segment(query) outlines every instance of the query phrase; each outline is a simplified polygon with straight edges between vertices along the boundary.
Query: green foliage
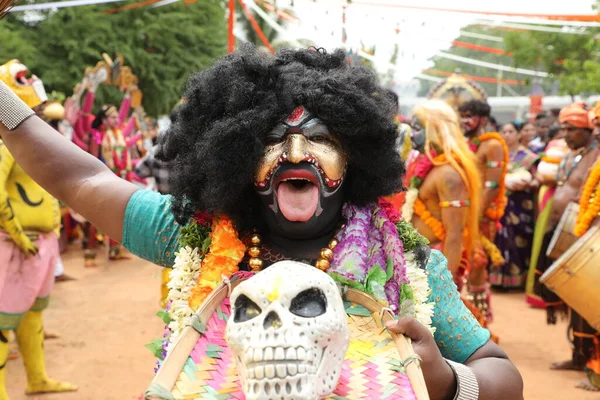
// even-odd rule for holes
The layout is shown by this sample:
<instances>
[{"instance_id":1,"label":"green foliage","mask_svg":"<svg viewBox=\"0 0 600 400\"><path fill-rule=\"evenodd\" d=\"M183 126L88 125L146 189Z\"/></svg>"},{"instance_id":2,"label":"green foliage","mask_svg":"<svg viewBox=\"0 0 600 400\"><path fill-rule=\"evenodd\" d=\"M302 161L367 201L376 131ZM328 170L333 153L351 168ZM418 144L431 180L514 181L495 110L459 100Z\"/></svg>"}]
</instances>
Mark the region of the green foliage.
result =
<instances>
[{"instance_id":1,"label":"green foliage","mask_svg":"<svg viewBox=\"0 0 600 400\"><path fill-rule=\"evenodd\" d=\"M194 219L189 224L181 228L180 233L179 242L182 247L198 248L201 254L206 254L211 242L210 234L211 230L210 227L198 224Z\"/></svg>"},{"instance_id":2,"label":"green foliage","mask_svg":"<svg viewBox=\"0 0 600 400\"><path fill-rule=\"evenodd\" d=\"M574 34L532 31L509 32L498 29L475 26L464 27L465 31L496 36L504 38L504 43L494 42L483 39L460 36L455 40L503 50L513 55L505 55L490 53L459 47L452 47L447 51L452 54L492 63L547 72L551 75L541 82L544 92L548 94L552 92L555 80L559 82L561 92L572 95L594 93L598 93L598 72L600 60L600 43L598 39L600 29L570 28L580 30L580 34ZM475 66L438 57L434 57L434 69L452 73L458 68L463 74L496 78L500 77L498 71L484 67ZM531 91L532 76L507 72L503 72L500 78L523 81L524 85L508 85L517 95L528 95ZM491 96L495 95L498 87L496 83L477 83ZM420 94L424 95L434 83L424 83ZM596 10L600 4L597 0Z\"/></svg>"},{"instance_id":3,"label":"green foliage","mask_svg":"<svg viewBox=\"0 0 600 400\"><path fill-rule=\"evenodd\" d=\"M168 339L162 338L158 339L156 339L145 345L146 348L151 351L152 354L157 358L161 360L163 360L164 359L162 354L163 350L163 343Z\"/></svg>"},{"instance_id":4,"label":"green foliage","mask_svg":"<svg viewBox=\"0 0 600 400\"><path fill-rule=\"evenodd\" d=\"M519 80L524 82L524 85L508 85L513 90L520 95L527 95L531 89L529 85L531 77L510 72L502 72L500 75L499 71L485 67L468 64L440 57L433 57L434 66L431 69L452 73L459 70L466 75L494 78L500 78L506 80ZM513 66L513 59L509 56L479 51L462 47L453 46L444 51L448 53L481 61L508 66ZM502 50L506 50L503 43L493 42L488 40L469 37L461 35L454 40L463 42ZM464 27L464 31L481 34L495 36L503 36L506 32L484 28L477 26ZM489 96L495 96L498 88L497 83L477 82L477 84L483 88ZM422 85L420 95L426 95L430 88L437 83L422 81ZM428 75L437 76L433 74L429 73ZM504 89L503 93L507 93Z\"/></svg>"},{"instance_id":5,"label":"green foliage","mask_svg":"<svg viewBox=\"0 0 600 400\"><path fill-rule=\"evenodd\" d=\"M600 62L597 60L586 60L582 63L575 60L565 60L565 73L560 77L561 86L568 94L580 94L585 96L600 93Z\"/></svg>"},{"instance_id":6,"label":"green foliage","mask_svg":"<svg viewBox=\"0 0 600 400\"><path fill-rule=\"evenodd\" d=\"M165 325L168 325L172 320L169 314L166 310L159 310L156 315L162 320Z\"/></svg>"},{"instance_id":7,"label":"green foliage","mask_svg":"<svg viewBox=\"0 0 600 400\"><path fill-rule=\"evenodd\" d=\"M144 7L110 14L103 13L115 5L88 6L58 9L41 15L42 20L37 22L26 22L24 14L14 13L0 22L0 64L17 57L43 80L48 92L54 90L71 95L74 86L83 78L84 69L102 60L101 55L104 51L112 57L117 53L123 54L126 63L139 78L139 86L144 95L143 104L148 114L155 116L168 113L180 98L181 87L188 75L209 65L213 59L226 52L226 25L224 8L220 0L202 0L186 6L180 3L157 8ZM113 88L100 87L97 104L108 102L117 104L123 95ZM133 4L136 0L130 0L119 5Z\"/></svg>"},{"instance_id":8,"label":"green foliage","mask_svg":"<svg viewBox=\"0 0 600 400\"><path fill-rule=\"evenodd\" d=\"M396 225L398 231L399 237L402 241L404 248L404 252L410 252L420 246L429 244L428 239L421 235L409 222L404 220L400 220Z\"/></svg>"}]
</instances>

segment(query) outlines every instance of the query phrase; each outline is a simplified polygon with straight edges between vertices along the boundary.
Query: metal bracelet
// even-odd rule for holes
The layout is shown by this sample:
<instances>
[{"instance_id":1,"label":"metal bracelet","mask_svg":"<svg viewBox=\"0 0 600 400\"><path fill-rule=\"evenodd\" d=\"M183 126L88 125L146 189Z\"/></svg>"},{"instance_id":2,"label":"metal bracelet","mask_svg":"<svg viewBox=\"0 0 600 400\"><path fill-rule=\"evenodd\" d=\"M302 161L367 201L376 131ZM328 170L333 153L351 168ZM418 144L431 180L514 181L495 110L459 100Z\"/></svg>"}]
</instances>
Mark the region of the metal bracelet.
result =
<instances>
[{"instance_id":1,"label":"metal bracelet","mask_svg":"<svg viewBox=\"0 0 600 400\"><path fill-rule=\"evenodd\" d=\"M25 120L36 113L29 107L11 90L0 80L0 123L6 126L10 132L15 129Z\"/></svg>"},{"instance_id":2,"label":"metal bracelet","mask_svg":"<svg viewBox=\"0 0 600 400\"><path fill-rule=\"evenodd\" d=\"M457 390L453 400L478 400L479 396L479 386L476 377L471 368L459 363L446 359L446 361L453 371L455 375L457 383Z\"/></svg>"}]
</instances>

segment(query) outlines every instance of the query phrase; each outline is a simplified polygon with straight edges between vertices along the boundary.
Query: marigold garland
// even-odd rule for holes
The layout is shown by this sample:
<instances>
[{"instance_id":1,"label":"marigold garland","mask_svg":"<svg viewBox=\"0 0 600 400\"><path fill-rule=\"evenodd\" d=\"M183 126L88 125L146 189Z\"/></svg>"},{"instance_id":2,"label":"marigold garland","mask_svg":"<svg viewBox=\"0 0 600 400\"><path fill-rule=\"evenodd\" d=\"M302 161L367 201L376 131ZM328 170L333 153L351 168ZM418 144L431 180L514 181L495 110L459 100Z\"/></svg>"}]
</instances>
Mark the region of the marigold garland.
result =
<instances>
[{"instance_id":1,"label":"marigold garland","mask_svg":"<svg viewBox=\"0 0 600 400\"><path fill-rule=\"evenodd\" d=\"M595 163L595 164L591 170L589 176L584 185L579 203L580 207L574 230L574 234L579 237L583 235L587 231L594 220L600 212L600 161Z\"/></svg>"},{"instance_id":2,"label":"marigold garland","mask_svg":"<svg viewBox=\"0 0 600 400\"><path fill-rule=\"evenodd\" d=\"M446 234L442 222L433 216L427 209L426 205L417 197L414 204L413 209L415 214L433 231L435 236L441 241L445 241Z\"/></svg>"},{"instance_id":3,"label":"marigold garland","mask_svg":"<svg viewBox=\"0 0 600 400\"><path fill-rule=\"evenodd\" d=\"M203 258L197 285L192 290L188 301L191 308L195 310L199 307L206 298L218 285L222 280L224 276L229 277L239 270L238 266L245 254L246 247L239 238L238 233L235 229L231 220L225 216L221 216L217 223L213 224L211 235L212 240L208 252Z\"/></svg>"},{"instance_id":4,"label":"marigold garland","mask_svg":"<svg viewBox=\"0 0 600 400\"><path fill-rule=\"evenodd\" d=\"M412 212L419 216L428 227L433 231L435 236L441 241L445 240L446 233L442 222L437 219L428 211L426 206L418 196L419 188L425 179L427 175L435 165L440 165L448 162L445 154L438 155L434 150L430 154L434 157L431 159L422 153L410 166L407 176L410 176L410 188L408 192L402 209L403 216L408 220L412 219ZM458 158L453 155L452 155L458 163Z\"/></svg>"},{"instance_id":5,"label":"marigold garland","mask_svg":"<svg viewBox=\"0 0 600 400\"><path fill-rule=\"evenodd\" d=\"M491 220L498 221L503 217L508 200L506 196L505 178L509 162L509 151L504 140L499 133L493 132L489 132L479 136L471 142L473 151L476 152L480 143L494 139L498 140L503 145L504 159L502 170L502 175L498 187L498 193L489 208L485 210L485 216Z\"/></svg>"},{"instance_id":6,"label":"marigold garland","mask_svg":"<svg viewBox=\"0 0 600 400\"><path fill-rule=\"evenodd\" d=\"M501 266L506 262L501 252L493 242L492 242L486 237L482 235L480 238L481 242L484 252L488 255L493 266L497 267Z\"/></svg>"}]
</instances>

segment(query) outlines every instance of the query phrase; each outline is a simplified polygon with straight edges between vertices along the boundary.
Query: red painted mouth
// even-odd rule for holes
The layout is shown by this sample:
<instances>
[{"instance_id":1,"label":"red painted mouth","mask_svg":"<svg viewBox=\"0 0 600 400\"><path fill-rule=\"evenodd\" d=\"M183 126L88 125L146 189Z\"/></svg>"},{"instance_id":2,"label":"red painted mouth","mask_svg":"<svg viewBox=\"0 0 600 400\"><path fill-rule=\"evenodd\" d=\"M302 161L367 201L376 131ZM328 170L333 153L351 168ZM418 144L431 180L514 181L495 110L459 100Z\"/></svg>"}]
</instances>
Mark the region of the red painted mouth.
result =
<instances>
[{"instance_id":1,"label":"red painted mouth","mask_svg":"<svg viewBox=\"0 0 600 400\"><path fill-rule=\"evenodd\" d=\"M28 71L27 70L23 70L16 73L14 78L16 82L22 85L27 85L32 80L27 78Z\"/></svg>"},{"instance_id":2,"label":"red painted mouth","mask_svg":"<svg viewBox=\"0 0 600 400\"><path fill-rule=\"evenodd\" d=\"M305 222L311 219L316 212L318 206L319 196L319 179L313 172L303 169L286 170L275 179L274 186L277 192L277 202L282 213L287 220L294 222Z\"/></svg>"}]
</instances>

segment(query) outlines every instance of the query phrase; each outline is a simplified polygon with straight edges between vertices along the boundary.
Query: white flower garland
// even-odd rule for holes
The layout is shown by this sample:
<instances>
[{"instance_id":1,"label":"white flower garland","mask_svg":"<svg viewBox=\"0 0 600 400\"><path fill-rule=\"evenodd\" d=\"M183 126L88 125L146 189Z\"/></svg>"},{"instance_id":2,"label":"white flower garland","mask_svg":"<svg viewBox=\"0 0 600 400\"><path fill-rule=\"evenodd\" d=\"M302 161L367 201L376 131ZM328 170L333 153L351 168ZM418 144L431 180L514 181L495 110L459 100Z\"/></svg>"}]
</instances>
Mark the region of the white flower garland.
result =
<instances>
[{"instance_id":1,"label":"white flower garland","mask_svg":"<svg viewBox=\"0 0 600 400\"><path fill-rule=\"evenodd\" d=\"M169 292L167 302L171 304L168 313L171 320L168 326L171 332L166 349L168 355L186 327L188 320L193 316L194 311L189 305L188 301L192 290L196 285L201 267L201 258L197 248L182 247L176 255L176 259L170 274L170 280L168 284ZM428 301L431 290L429 286L426 272L418 266L413 252L404 252L406 263L406 275L409 281L409 285L413 292L414 300L415 319L424 325L433 333L435 329L432 325L434 303Z\"/></svg>"},{"instance_id":2,"label":"white flower garland","mask_svg":"<svg viewBox=\"0 0 600 400\"><path fill-rule=\"evenodd\" d=\"M434 312L434 302L427 302L432 291L429 285L426 271L419 267L415 258L414 252L405 252L404 254L406 262L406 276L410 282L409 285L413 291L415 315L414 316L416 320L427 327L433 335L436 328L432 326L432 319Z\"/></svg>"},{"instance_id":3,"label":"white flower garland","mask_svg":"<svg viewBox=\"0 0 600 400\"><path fill-rule=\"evenodd\" d=\"M410 188L407 192L405 197L405 201L402 207L401 214L404 220L410 222L412 219L414 211L414 205L417 199L420 191L416 188Z\"/></svg>"},{"instance_id":4,"label":"white flower garland","mask_svg":"<svg viewBox=\"0 0 600 400\"><path fill-rule=\"evenodd\" d=\"M168 312L171 321L168 326L171 332L166 349L168 355L186 326L189 318L193 316L194 312L190 306L188 301L192 290L196 285L199 276L201 265L201 258L197 248L193 249L189 247L182 247L176 255L176 259L170 274L170 280L168 284L169 292L167 297L167 301L170 305Z\"/></svg>"}]
</instances>

